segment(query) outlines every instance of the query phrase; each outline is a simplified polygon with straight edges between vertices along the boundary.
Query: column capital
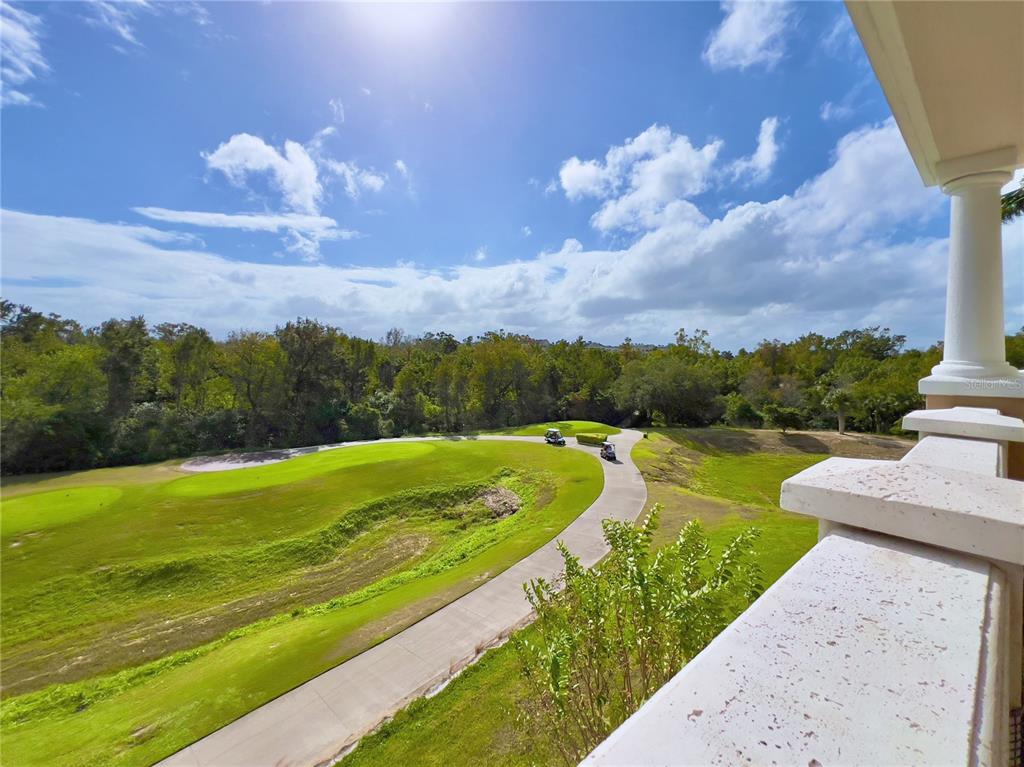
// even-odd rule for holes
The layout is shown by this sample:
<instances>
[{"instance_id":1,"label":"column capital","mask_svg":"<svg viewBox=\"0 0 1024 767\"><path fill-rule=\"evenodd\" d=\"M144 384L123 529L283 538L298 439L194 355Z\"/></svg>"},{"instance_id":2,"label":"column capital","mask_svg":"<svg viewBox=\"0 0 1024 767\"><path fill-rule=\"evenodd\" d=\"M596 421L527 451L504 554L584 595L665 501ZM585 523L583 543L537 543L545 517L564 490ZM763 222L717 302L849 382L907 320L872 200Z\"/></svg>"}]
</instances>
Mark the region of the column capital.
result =
<instances>
[{"instance_id":1,"label":"column capital","mask_svg":"<svg viewBox=\"0 0 1024 767\"><path fill-rule=\"evenodd\" d=\"M967 188L978 187L994 187L1001 188L1013 178L1013 174L1003 170L992 170L961 176L946 182L942 186L942 191L947 194L956 194Z\"/></svg>"}]
</instances>

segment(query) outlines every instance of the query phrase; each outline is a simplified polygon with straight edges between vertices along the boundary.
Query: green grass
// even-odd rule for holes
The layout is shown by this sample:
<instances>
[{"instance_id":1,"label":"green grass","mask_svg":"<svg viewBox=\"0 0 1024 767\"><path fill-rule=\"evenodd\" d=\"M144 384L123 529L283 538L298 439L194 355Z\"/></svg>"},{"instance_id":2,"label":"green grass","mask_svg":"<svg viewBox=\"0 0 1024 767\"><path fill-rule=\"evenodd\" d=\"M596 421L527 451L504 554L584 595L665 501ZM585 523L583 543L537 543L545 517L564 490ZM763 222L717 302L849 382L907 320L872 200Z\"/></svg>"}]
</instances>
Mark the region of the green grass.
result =
<instances>
[{"instance_id":1,"label":"green grass","mask_svg":"<svg viewBox=\"0 0 1024 767\"><path fill-rule=\"evenodd\" d=\"M13 678L33 690L27 670L52 673L73 658L106 648L108 655L95 659L100 671L74 680L3 699L4 763L23 765L67 763L67 753L80 765L151 763L396 632L491 577L554 537L599 495L603 474L593 457L538 445L468 441L352 447L311 455L276 465L186 477L161 465L146 470L101 470L17 483L5 499L2 516L5 691ZM479 488L503 483L523 499L522 510L497 522L474 501ZM170 618L180 622L186 641L148 658L142 650L154 643L120 641ZM270 601L277 612L227 609ZM396 540L415 542L408 556L396 556ZM212 635L207 629L211 620L223 622ZM287 602L294 591L309 598Z\"/></svg>"},{"instance_id":2,"label":"green grass","mask_svg":"<svg viewBox=\"0 0 1024 767\"><path fill-rule=\"evenodd\" d=\"M270 465L225 471L200 473L177 480L167 485L167 492L172 495L194 498L250 491L300 482L330 472L384 462L392 462L429 454L437 448L432 442L410 442L406 443L384 443L320 452Z\"/></svg>"},{"instance_id":3,"label":"green grass","mask_svg":"<svg viewBox=\"0 0 1024 767\"><path fill-rule=\"evenodd\" d=\"M691 478L689 488L696 494L723 498L742 504L771 509L777 508L782 481L826 457L818 455L758 454L745 455L707 456Z\"/></svg>"},{"instance_id":4,"label":"green grass","mask_svg":"<svg viewBox=\"0 0 1024 767\"><path fill-rule=\"evenodd\" d=\"M52 491L10 500L5 503L0 518L0 536L11 537L35 531L44 531L51 528L75 522L102 511L120 498L123 492L119 487L94 486Z\"/></svg>"},{"instance_id":5,"label":"green grass","mask_svg":"<svg viewBox=\"0 0 1024 767\"><path fill-rule=\"evenodd\" d=\"M517 427L510 427L506 429L485 432L490 433L520 436L543 436L547 430L552 428L560 430L561 434L566 437L574 436L579 433L600 432L609 435L618 434L622 431L618 428L597 422L576 420L572 421L553 422Z\"/></svg>"},{"instance_id":6,"label":"green grass","mask_svg":"<svg viewBox=\"0 0 1024 767\"><path fill-rule=\"evenodd\" d=\"M357 749L342 761L343 767L390 767L394 765L415 765L419 767L479 767L527 767L562 764L557 751L547 739L525 734L517 725L517 718L528 693L521 677L518 656L511 643L485 653L478 663L468 668L434 698L417 700L372 734L364 738ZM532 627L520 631L520 636L530 637Z\"/></svg>"},{"instance_id":7,"label":"green grass","mask_svg":"<svg viewBox=\"0 0 1024 767\"><path fill-rule=\"evenodd\" d=\"M781 480L826 456L811 454L779 454L763 451L736 453L690 438L688 430L664 430L652 433L633 448L632 456L648 482L649 506L660 502L664 509L654 543L656 547L672 541L686 522L696 517L704 524L713 550L717 553L741 530L753 525L762 531L755 548L768 585L776 580L816 543L816 521L784 512L774 505ZM491 651L432 699L416 701L364 741L343 763L343 767L386 767L397 764L413 764L434 767L472 767L483 764L501 767L559 764L553 744L543 739L527 738L515 723L527 694L515 649L510 644Z\"/></svg>"}]
</instances>

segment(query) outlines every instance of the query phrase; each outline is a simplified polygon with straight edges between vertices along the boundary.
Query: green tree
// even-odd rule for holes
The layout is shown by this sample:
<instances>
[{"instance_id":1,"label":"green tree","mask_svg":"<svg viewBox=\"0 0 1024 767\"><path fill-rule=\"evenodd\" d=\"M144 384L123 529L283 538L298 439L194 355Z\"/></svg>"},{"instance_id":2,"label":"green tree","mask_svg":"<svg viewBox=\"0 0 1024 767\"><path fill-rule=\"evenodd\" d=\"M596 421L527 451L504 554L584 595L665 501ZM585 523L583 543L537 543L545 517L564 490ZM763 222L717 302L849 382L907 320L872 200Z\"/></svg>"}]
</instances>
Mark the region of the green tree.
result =
<instances>
[{"instance_id":1,"label":"green tree","mask_svg":"<svg viewBox=\"0 0 1024 767\"><path fill-rule=\"evenodd\" d=\"M171 400L179 408L185 407L198 411L204 411L209 382L215 373L214 360L216 347L209 333L205 330L186 323L163 323L155 327L163 358L161 381Z\"/></svg>"},{"instance_id":2,"label":"green tree","mask_svg":"<svg viewBox=\"0 0 1024 767\"><path fill-rule=\"evenodd\" d=\"M845 388L833 388L827 393L822 402L823 406L836 413L838 425L838 432L843 435L846 430L846 422L847 416L855 404L855 398L852 392Z\"/></svg>"},{"instance_id":3,"label":"green tree","mask_svg":"<svg viewBox=\"0 0 1024 767\"><path fill-rule=\"evenodd\" d=\"M1009 192L1001 196L1001 215L1003 223L1007 223L1024 214L1024 180L1017 189Z\"/></svg>"},{"instance_id":4,"label":"green tree","mask_svg":"<svg viewBox=\"0 0 1024 767\"><path fill-rule=\"evenodd\" d=\"M762 417L748 400L737 392L732 392L724 397L724 419L727 424L738 427L760 427L763 421Z\"/></svg>"},{"instance_id":5,"label":"green tree","mask_svg":"<svg viewBox=\"0 0 1024 767\"><path fill-rule=\"evenodd\" d=\"M779 405L773 402L769 402L764 405L761 412L763 417L767 423L773 427L780 429L784 434L790 429L800 429L803 425L801 414L798 409Z\"/></svg>"},{"instance_id":6,"label":"green tree","mask_svg":"<svg viewBox=\"0 0 1024 767\"><path fill-rule=\"evenodd\" d=\"M101 368L102 351L94 345L77 344L62 346L42 353L22 349L18 363L24 370L19 374L11 375L5 370L2 400L2 462L6 473L35 472L90 467L100 463L108 432L104 409L107 403L107 384Z\"/></svg>"},{"instance_id":7,"label":"green tree","mask_svg":"<svg viewBox=\"0 0 1024 767\"><path fill-rule=\"evenodd\" d=\"M287 361L285 369L288 415L285 425L286 439L292 446L337 441L340 417L348 407L342 396L341 385L345 371L342 337L337 329L308 318L301 318L277 329L275 334Z\"/></svg>"},{"instance_id":8,"label":"green tree","mask_svg":"<svg viewBox=\"0 0 1024 767\"><path fill-rule=\"evenodd\" d=\"M231 334L219 350L217 366L232 386L236 401L246 415L244 445L249 448L267 445L270 440L275 416L283 412L287 394L285 375L287 358L276 337L265 333L250 331L245 331ZM285 424L280 424L280 430L284 430Z\"/></svg>"},{"instance_id":9,"label":"green tree","mask_svg":"<svg viewBox=\"0 0 1024 767\"><path fill-rule=\"evenodd\" d=\"M146 375L145 367L152 342L145 320L141 315L125 320L110 319L102 324L98 333L99 343L104 352L102 367L107 379L108 400L107 405L108 414L115 419L124 416L134 403L145 400L147 392L142 391Z\"/></svg>"}]
</instances>

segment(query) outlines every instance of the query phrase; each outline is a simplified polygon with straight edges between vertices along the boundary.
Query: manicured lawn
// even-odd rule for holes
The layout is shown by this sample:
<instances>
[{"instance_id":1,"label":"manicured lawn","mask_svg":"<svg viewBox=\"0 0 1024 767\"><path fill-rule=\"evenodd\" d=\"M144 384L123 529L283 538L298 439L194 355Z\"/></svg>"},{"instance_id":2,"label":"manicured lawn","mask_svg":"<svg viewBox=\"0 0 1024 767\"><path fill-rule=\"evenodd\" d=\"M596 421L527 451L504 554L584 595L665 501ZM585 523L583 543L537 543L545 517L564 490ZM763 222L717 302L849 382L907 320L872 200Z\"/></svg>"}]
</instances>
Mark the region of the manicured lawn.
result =
<instances>
[{"instance_id":1,"label":"manicured lawn","mask_svg":"<svg viewBox=\"0 0 1024 767\"><path fill-rule=\"evenodd\" d=\"M648 485L649 506L659 502L663 508L655 547L671 542L689 519L699 519L704 525L713 549L719 550L741 530L754 525L762 533L755 546L767 585L775 581L817 542L817 521L782 511L776 506L779 486L786 477L833 454L898 458L907 448L903 441L852 435L848 440L822 434L783 438L778 433L730 429L660 429L639 442L631 452ZM527 694L516 653L511 644L491 651L432 699L417 701L372 735L342 762L343 767L386 767L390 765L411 764L444 767L473 767L484 764L505 767L558 764L557 753L549 741L527 738L516 724ZM522 630L528 639L531 628Z\"/></svg>"},{"instance_id":2,"label":"manicured lawn","mask_svg":"<svg viewBox=\"0 0 1024 767\"><path fill-rule=\"evenodd\" d=\"M271 466L187 476L166 465L86 472L14 483L5 493L0 538L3 549L3 762L13 764L64 764L72 753L76 765L149 764L396 632L491 577L555 536L600 494L603 474L594 457L539 445L468 441L372 445L318 453ZM478 498L481 489L500 485L514 491L524 503L517 514L496 521Z\"/></svg>"},{"instance_id":3,"label":"manicured lawn","mask_svg":"<svg viewBox=\"0 0 1024 767\"><path fill-rule=\"evenodd\" d=\"M573 436L578 433L600 432L609 435L619 434L621 430L616 427L592 421L578 421L570 421L554 422L518 427L512 427L487 433L505 434L519 436L543 436L548 428L559 429L563 436Z\"/></svg>"}]
</instances>

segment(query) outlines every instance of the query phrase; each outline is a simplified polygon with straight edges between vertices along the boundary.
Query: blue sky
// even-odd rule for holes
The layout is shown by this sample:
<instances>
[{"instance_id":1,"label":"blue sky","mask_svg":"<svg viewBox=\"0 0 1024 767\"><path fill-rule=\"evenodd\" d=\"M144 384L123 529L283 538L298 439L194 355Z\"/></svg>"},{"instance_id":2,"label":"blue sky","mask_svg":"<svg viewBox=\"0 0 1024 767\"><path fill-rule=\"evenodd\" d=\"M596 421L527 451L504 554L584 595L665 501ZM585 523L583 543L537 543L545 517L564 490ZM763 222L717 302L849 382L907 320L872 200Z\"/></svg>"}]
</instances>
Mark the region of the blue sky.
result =
<instances>
[{"instance_id":1,"label":"blue sky","mask_svg":"<svg viewBox=\"0 0 1024 767\"><path fill-rule=\"evenodd\" d=\"M142 312L152 321L188 321L222 335L240 327L268 329L298 315L310 315L373 338L395 325L413 334L444 329L463 336L501 327L538 336L666 342L678 327L705 328L726 348L868 324L888 325L920 346L941 338L948 206L940 191L923 188L841 3L498 4L353 6L325 3L58 3L3 5L2 217L3 296L91 323ZM1007 326L1013 330L1024 322L1021 230L1006 228Z\"/></svg>"}]
</instances>

